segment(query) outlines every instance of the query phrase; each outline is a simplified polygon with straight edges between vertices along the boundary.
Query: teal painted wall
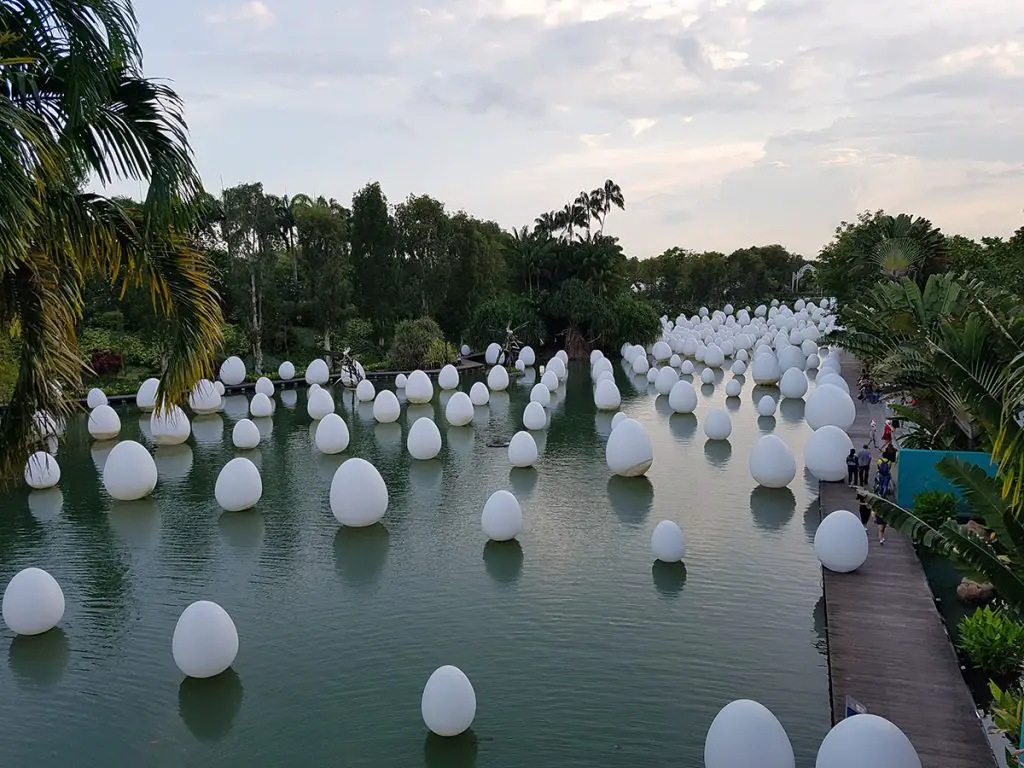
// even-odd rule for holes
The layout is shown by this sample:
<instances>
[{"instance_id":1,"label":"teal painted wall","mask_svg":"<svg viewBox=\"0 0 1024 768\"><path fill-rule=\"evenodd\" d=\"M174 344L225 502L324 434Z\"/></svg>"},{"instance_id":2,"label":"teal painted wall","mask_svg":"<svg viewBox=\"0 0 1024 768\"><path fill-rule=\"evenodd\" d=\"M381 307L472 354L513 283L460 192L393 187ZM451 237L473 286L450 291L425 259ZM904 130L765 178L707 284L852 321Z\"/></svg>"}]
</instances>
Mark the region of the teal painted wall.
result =
<instances>
[{"instance_id":1,"label":"teal painted wall","mask_svg":"<svg viewBox=\"0 0 1024 768\"><path fill-rule=\"evenodd\" d=\"M996 474L997 466L986 453L930 450L901 449L897 455L897 463L895 475L896 485L896 503L905 508L912 508L915 496L924 491L939 491L950 492L959 496L956 490L938 471L935 465L945 457L950 456L984 468L991 477Z\"/></svg>"}]
</instances>

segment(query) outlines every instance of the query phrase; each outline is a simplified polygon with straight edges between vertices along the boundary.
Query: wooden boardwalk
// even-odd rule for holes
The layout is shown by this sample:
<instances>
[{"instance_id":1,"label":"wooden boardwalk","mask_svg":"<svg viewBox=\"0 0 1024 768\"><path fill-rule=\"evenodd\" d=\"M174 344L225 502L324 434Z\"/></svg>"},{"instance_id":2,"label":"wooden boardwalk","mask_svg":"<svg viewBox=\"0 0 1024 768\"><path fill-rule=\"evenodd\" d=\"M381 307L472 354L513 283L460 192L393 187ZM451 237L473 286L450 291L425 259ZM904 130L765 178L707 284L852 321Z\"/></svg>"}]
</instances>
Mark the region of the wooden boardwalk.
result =
<instances>
[{"instance_id":1,"label":"wooden boardwalk","mask_svg":"<svg viewBox=\"0 0 1024 768\"><path fill-rule=\"evenodd\" d=\"M985 768L995 765L995 759L924 574L922 567L910 540L889 528L884 545L879 545L876 527L869 524L870 553L866 564L853 573L839 574L823 569L832 713L833 723L845 717L847 695L864 705L869 712L886 718L902 729L916 748L924 768ZM855 490L842 483L820 483L821 516L841 508L857 513ZM858 450L868 439L870 419L876 418L880 440L885 408L856 401L858 409L856 422L848 432ZM855 359L843 355L843 374L855 398L860 367Z\"/></svg>"}]
</instances>

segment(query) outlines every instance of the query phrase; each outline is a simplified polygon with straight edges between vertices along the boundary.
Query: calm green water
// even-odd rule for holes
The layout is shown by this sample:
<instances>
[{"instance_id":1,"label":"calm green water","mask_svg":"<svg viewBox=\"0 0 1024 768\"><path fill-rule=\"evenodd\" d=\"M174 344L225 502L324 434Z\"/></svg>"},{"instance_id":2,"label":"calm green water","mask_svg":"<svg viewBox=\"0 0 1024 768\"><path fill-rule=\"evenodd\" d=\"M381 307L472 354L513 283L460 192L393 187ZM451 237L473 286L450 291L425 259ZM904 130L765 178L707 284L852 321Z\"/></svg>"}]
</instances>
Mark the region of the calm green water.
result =
<instances>
[{"instance_id":1,"label":"calm green water","mask_svg":"<svg viewBox=\"0 0 1024 768\"><path fill-rule=\"evenodd\" d=\"M792 446L802 467L802 403L787 403L777 420L757 419L752 382L730 403L735 429L728 445L707 444L696 418L671 414L665 398L617 369L624 410L647 425L655 444L655 462L647 479L609 479L603 452L611 416L595 414L587 368L576 365L554 401L537 469L510 471L505 450L487 445L512 436L529 395L526 380L478 410L473 428L448 428L436 395L433 408L446 444L438 461L412 462L403 449L409 424L432 406L413 406L397 425L374 425L370 407L336 393L354 439L346 454L374 461L391 489L391 505L382 527L341 531L330 511L327 490L341 458L316 454L303 392L284 394L259 450L246 453L261 467L265 495L252 513L221 513L212 493L218 471L233 455L231 428L247 411L244 397L228 397L224 415L199 418L188 445L155 452L162 479L152 499L129 504L110 502L99 481L104 452L89 443L84 416L71 424L58 454L63 474L59 491L4 497L0 526L0 583L30 564L48 569L63 586L68 608L59 631L18 640L0 629L0 724L0 766L285 765L494 767L701 766L705 731L719 708L736 697L756 698L775 712L789 732L800 766L809 766L830 722L819 567L810 544L815 522L814 487L801 472L790 491L756 490L747 467L748 452L762 431L773 430ZM241 636L234 670L212 681L182 681L169 648L179 611L196 599L214 599L230 612ZM418 711L422 686L435 667L448 662L463 668L474 684L479 704L471 738L428 739ZM526 521L518 546L485 545L478 518L487 496L502 487L519 495ZM689 539L685 570L652 567L649 533L665 517L680 522ZM137 411L122 407L123 437L146 441ZM697 416L725 401L723 383L703 390Z\"/></svg>"}]
</instances>

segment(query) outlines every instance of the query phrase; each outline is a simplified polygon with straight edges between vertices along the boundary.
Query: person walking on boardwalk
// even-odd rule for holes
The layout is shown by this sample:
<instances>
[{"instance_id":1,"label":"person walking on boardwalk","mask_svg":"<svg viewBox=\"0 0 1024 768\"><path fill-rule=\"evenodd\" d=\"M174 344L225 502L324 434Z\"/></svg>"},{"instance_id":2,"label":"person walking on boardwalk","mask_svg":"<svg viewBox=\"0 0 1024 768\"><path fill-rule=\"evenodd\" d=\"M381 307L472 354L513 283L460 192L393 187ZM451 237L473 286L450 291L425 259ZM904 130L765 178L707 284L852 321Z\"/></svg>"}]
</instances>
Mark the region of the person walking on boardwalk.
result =
<instances>
[{"instance_id":1,"label":"person walking on boardwalk","mask_svg":"<svg viewBox=\"0 0 1024 768\"><path fill-rule=\"evenodd\" d=\"M871 518L871 510L867 503L865 492L859 492L857 494L859 505L859 514L863 525L866 528Z\"/></svg>"},{"instance_id":2,"label":"person walking on boardwalk","mask_svg":"<svg viewBox=\"0 0 1024 768\"><path fill-rule=\"evenodd\" d=\"M872 459L872 455L866 442L858 454L858 464L859 480L858 484L863 487L867 486L869 480L870 466Z\"/></svg>"},{"instance_id":3,"label":"person walking on boardwalk","mask_svg":"<svg viewBox=\"0 0 1024 768\"><path fill-rule=\"evenodd\" d=\"M851 448L847 457L846 458L846 462L848 473L848 485L852 486L856 485L858 478L858 457L855 449Z\"/></svg>"},{"instance_id":4,"label":"person walking on boardwalk","mask_svg":"<svg viewBox=\"0 0 1024 768\"><path fill-rule=\"evenodd\" d=\"M877 435L877 423L875 419L872 419L870 423L869 432L869 445L873 448L878 448Z\"/></svg>"},{"instance_id":5,"label":"person walking on boardwalk","mask_svg":"<svg viewBox=\"0 0 1024 768\"><path fill-rule=\"evenodd\" d=\"M884 457L879 459L876 474L876 479L877 493L884 498L888 498L890 494L891 474L891 463Z\"/></svg>"},{"instance_id":6,"label":"person walking on boardwalk","mask_svg":"<svg viewBox=\"0 0 1024 768\"><path fill-rule=\"evenodd\" d=\"M891 421L887 418L884 423L883 430L882 438L883 442L892 442L893 436L893 430Z\"/></svg>"}]
</instances>

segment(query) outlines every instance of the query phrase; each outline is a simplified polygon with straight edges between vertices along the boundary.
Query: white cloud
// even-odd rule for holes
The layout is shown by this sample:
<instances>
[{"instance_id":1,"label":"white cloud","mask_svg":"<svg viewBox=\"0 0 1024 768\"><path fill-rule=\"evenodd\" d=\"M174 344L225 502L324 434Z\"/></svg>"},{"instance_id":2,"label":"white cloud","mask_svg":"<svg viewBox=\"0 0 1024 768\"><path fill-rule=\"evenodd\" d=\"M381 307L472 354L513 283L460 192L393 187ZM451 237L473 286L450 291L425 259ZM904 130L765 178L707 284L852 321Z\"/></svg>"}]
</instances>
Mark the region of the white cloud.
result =
<instances>
[{"instance_id":1,"label":"white cloud","mask_svg":"<svg viewBox=\"0 0 1024 768\"><path fill-rule=\"evenodd\" d=\"M274 25L276 21L276 17L266 4L258 0L250 0L250 1L234 7L217 11L209 14L205 17L205 21L210 24L223 24L238 23L251 24L261 30L266 29Z\"/></svg>"}]
</instances>

